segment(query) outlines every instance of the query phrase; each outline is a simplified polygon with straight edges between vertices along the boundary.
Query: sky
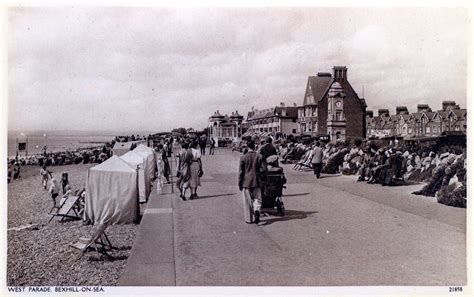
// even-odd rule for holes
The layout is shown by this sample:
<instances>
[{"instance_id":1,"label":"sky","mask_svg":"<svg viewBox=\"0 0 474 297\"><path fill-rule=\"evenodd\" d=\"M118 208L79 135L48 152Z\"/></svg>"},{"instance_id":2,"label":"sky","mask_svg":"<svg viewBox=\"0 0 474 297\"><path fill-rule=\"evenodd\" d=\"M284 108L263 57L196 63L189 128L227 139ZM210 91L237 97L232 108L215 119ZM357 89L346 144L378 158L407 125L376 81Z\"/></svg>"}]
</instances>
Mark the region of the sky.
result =
<instances>
[{"instance_id":1,"label":"sky","mask_svg":"<svg viewBox=\"0 0 474 297\"><path fill-rule=\"evenodd\" d=\"M245 115L253 107L260 109L275 106L283 102L287 105L302 104L308 76L321 72L330 72L335 65L347 67L349 81L360 97L365 96L369 109L389 108L392 113L397 105L405 105L414 113L417 103L427 103L435 110L440 109L442 100L453 100L466 107L468 49L471 41L469 13L465 8L184 8L31 8L22 7L8 9L7 47L8 57L8 130L22 131L45 130L120 131L166 131L176 127L201 129L207 126L208 119L217 109L228 114L236 110Z\"/></svg>"}]
</instances>

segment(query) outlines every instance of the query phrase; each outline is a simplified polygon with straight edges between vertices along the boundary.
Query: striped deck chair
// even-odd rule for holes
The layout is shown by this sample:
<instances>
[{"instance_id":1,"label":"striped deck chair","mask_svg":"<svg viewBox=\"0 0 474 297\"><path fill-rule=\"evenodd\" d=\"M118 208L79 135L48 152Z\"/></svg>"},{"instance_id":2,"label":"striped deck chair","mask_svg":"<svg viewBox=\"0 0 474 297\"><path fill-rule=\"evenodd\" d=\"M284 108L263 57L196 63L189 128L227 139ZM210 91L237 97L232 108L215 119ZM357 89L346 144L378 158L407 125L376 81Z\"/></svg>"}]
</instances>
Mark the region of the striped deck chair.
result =
<instances>
[{"instance_id":1,"label":"striped deck chair","mask_svg":"<svg viewBox=\"0 0 474 297\"><path fill-rule=\"evenodd\" d=\"M115 258L108 253L114 248L105 232L107 225L105 224L100 224L96 231L95 231L91 237L80 237L78 241L70 244L70 247L77 249L81 252L81 256L86 253L90 251L94 251L98 253L106 256L109 258L113 259Z\"/></svg>"}]
</instances>

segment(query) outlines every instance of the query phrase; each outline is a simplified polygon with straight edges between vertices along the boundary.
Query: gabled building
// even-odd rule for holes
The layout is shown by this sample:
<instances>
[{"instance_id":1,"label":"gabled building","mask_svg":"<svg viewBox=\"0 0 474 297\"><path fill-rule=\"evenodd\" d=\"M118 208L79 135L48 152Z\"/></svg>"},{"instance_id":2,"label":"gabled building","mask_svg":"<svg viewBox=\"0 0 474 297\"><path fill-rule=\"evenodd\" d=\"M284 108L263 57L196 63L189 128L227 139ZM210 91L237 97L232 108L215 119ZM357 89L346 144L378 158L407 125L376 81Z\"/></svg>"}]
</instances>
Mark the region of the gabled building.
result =
<instances>
[{"instance_id":1,"label":"gabled building","mask_svg":"<svg viewBox=\"0 0 474 297\"><path fill-rule=\"evenodd\" d=\"M417 113L409 113L405 106L398 106L396 109L397 114L390 116L388 109L379 109L379 116L373 117L373 112L367 112L366 121L367 137L376 137L393 136L405 138L424 137L434 137L441 136L445 132L461 132L465 134L467 129L467 109L461 109L454 101L443 101L443 109L438 111L432 111L430 107L426 104L417 104Z\"/></svg>"},{"instance_id":2,"label":"gabled building","mask_svg":"<svg viewBox=\"0 0 474 297\"><path fill-rule=\"evenodd\" d=\"M347 68L342 66L333 66L333 74L320 72L315 76L309 76L303 101L303 106L299 108L298 121L299 133L316 136L324 136L329 135L331 140L353 138L364 138L366 135L366 121L365 114L367 105L364 99L359 98L357 94L353 89L347 78Z\"/></svg>"}]
</instances>

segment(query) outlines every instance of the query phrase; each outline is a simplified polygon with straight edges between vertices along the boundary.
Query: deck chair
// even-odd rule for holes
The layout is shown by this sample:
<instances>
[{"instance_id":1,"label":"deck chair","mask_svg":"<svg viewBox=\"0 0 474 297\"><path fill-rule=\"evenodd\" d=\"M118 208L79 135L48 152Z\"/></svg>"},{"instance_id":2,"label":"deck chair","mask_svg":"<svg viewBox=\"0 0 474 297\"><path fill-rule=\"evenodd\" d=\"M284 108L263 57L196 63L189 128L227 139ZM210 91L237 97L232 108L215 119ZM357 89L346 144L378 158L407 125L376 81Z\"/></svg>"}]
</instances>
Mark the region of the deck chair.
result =
<instances>
[{"instance_id":1,"label":"deck chair","mask_svg":"<svg viewBox=\"0 0 474 297\"><path fill-rule=\"evenodd\" d=\"M81 256L87 252L94 251L98 253L106 256L109 258L113 259L115 258L108 253L114 248L111 243L105 232L107 225L105 224L100 224L98 228L90 238L84 237L80 237L78 241L69 245L81 252Z\"/></svg>"},{"instance_id":2,"label":"deck chair","mask_svg":"<svg viewBox=\"0 0 474 297\"><path fill-rule=\"evenodd\" d=\"M76 219L80 219L83 206L82 199L82 193L86 190L84 189L78 192L76 191L76 196L67 195L63 195L60 201L59 207L55 213L50 213L51 217L48 223L56 216L60 216L62 222L66 218Z\"/></svg>"}]
</instances>

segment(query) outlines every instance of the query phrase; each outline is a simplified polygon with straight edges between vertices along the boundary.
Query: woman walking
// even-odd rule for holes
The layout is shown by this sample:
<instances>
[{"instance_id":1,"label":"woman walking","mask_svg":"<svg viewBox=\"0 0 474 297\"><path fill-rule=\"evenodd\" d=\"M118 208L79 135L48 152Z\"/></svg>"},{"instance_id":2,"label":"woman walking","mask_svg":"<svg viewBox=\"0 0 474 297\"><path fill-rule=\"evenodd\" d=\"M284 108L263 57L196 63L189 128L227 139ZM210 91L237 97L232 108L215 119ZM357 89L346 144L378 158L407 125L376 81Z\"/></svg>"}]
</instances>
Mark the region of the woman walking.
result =
<instances>
[{"instance_id":1,"label":"woman walking","mask_svg":"<svg viewBox=\"0 0 474 297\"><path fill-rule=\"evenodd\" d=\"M190 198L192 201L192 199L197 197L197 188L201 185L200 180L200 176L201 178L203 174L201 158L201 152L197 149L198 145L198 141L193 141L191 145L190 152L192 156L192 160L190 166L190 177L188 186L189 186L191 190L191 194Z\"/></svg>"},{"instance_id":2,"label":"woman walking","mask_svg":"<svg viewBox=\"0 0 474 297\"><path fill-rule=\"evenodd\" d=\"M188 143L184 142L181 149L178 154L178 169L177 174L178 178L177 185L180 191L180 197L184 200L186 200L185 193L186 195L186 190L189 186L189 180L191 176L190 171L190 165L192 161L192 156L188 149Z\"/></svg>"}]
</instances>

